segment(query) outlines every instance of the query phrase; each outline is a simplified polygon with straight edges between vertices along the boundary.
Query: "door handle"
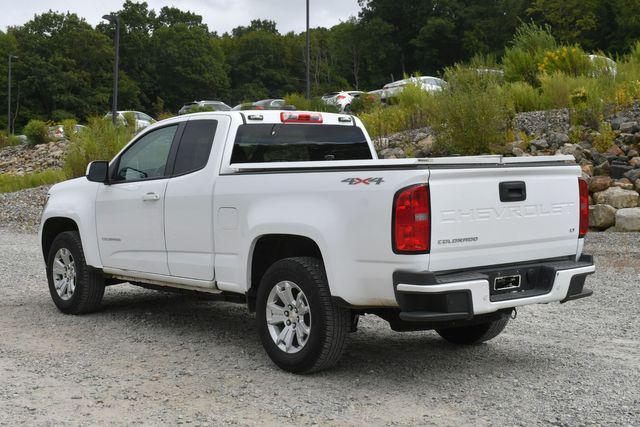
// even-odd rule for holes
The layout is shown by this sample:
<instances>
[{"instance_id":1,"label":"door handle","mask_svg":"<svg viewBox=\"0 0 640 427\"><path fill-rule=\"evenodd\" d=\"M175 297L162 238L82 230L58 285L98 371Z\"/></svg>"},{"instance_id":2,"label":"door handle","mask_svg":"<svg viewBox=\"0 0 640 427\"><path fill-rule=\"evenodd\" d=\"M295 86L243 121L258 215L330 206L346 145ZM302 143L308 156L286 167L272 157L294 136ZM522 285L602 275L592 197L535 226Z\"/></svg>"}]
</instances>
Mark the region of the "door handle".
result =
<instances>
[{"instance_id":1,"label":"door handle","mask_svg":"<svg viewBox=\"0 0 640 427\"><path fill-rule=\"evenodd\" d=\"M526 186L525 182L521 181L513 181L511 182L501 182L499 185L499 193L501 202L511 202L526 201Z\"/></svg>"},{"instance_id":2,"label":"door handle","mask_svg":"<svg viewBox=\"0 0 640 427\"><path fill-rule=\"evenodd\" d=\"M151 192L150 192L143 195L142 198L143 201L157 201L161 198L160 197L157 193Z\"/></svg>"}]
</instances>

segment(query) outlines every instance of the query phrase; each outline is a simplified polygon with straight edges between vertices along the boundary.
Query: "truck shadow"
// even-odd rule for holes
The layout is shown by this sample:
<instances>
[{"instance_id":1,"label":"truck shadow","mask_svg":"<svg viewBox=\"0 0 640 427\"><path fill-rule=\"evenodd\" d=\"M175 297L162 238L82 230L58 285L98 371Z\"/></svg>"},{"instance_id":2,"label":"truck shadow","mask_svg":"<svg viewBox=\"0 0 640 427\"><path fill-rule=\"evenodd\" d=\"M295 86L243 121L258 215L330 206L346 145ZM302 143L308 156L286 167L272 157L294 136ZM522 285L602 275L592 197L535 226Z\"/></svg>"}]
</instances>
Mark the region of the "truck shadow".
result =
<instances>
[{"instance_id":1,"label":"truck shadow","mask_svg":"<svg viewBox=\"0 0 640 427\"><path fill-rule=\"evenodd\" d=\"M504 334L489 343L467 347L453 345L443 340L433 331L397 333L391 330L387 323L374 316L362 318L359 330L349 336L347 349L341 361L334 369L315 375L329 380L332 376L359 378L373 375L399 379L410 379L426 375L453 375L457 378L480 375L506 375L514 371L529 371L533 373L557 361L532 350L532 343L522 346L512 342L522 338L509 334L509 325ZM94 315L107 317L109 321L118 323L118 327L141 334L150 335L155 341L171 345L177 341L194 343L202 353L241 355L247 365L258 365L276 375L290 375L281 371L270 362L259 342L254 315L247 312L245 305L204 299L177 294L135 289L114 293L107 291L102 310Z\"/></svg>"}]
</instances>

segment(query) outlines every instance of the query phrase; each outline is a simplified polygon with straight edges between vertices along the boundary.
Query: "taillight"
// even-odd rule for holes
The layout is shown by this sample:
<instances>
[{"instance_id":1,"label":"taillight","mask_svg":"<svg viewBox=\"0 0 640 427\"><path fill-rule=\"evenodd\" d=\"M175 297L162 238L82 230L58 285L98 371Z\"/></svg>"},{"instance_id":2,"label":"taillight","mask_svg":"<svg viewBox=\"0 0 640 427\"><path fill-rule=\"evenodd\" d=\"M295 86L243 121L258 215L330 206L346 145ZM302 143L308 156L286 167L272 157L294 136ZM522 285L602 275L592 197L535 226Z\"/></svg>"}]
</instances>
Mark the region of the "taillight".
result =
<instances>
[{"instance_id":1,"label":"taillight","mask_svg":"<svg viewBox=\"0 0 640 427\"><path fill-rule=\"evenodd\" d=\"M341 100L346 98L347 97L343 95L339 95L335 98L338 100Z\"/></svg>"},{"instance_id":2,"label":"taillight","mask_svg":"<svg viewBox=\"0 0 640 427\"><path fill-rule=\"evenodd\" d=\"M425 184L420 184L403 189L398 192L394 199L393 224L393 249L395 253L416 254L429 252L430 248L431 220L429 187Z\"/></svg>"},{"instance_id":3,"label":"taillight","mask_svg":"<svg viewBox=\"0 0 640 427\"><path fill-rule=\"evenodd\" d=\"M321 113L309 113L287 112L282 112L280 115L282 123L289 122L295 122L318 123L323 123L323 119Z\"/></svg>"},{"instance_id":4,"label":"taillight","mask_svg":"<svg viewBox=\"0 0 640 427\"><path fill-rule=\"evenodd\" d=\"M579 238L583 237L587 234L589 225L589 197L588 184L586 180L582 178L578 178L579 186L579 204L580 202L579 211Z\"/></svg>"}]
</instances>

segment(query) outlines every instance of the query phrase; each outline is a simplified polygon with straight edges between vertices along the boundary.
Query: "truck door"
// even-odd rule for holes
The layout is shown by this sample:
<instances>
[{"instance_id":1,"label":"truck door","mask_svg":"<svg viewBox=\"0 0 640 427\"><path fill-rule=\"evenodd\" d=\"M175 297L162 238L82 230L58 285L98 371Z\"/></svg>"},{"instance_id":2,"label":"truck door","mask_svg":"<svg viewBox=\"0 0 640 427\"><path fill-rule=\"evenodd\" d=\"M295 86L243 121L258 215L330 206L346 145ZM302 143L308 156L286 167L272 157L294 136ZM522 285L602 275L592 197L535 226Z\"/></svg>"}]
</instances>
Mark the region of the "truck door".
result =
<instances>
[{"instance_id":1,"label":"truck door","mask_svg":"<svg viewBox=\"0 0 640 427\"><path fill-rule=\"evenodd\" d=\"M96 202L96 219L97 235L102 262L105 267L141 272L169 275L165 242L164 219L165 192L169 178L168 163L169 156L180 125L172 124L146 133L131 145L112 163L111 184L99 187Z\"/></svg>"},{"instance_id":2,"label":"truck door","mask_svg":"<svg viewBox=\"0 0 640 427\"><path fill-rule=\"evenodd\" d=\"M165 229L169 271L172 276L210 281L214 280L214 245L213 232L214 228L213 192L219 165L214 159L220 158L230 120L229 117L213 115L190 119L187 123L177 149L172 175L167 187L165 199Z\"/></svg>"}]
</instances>

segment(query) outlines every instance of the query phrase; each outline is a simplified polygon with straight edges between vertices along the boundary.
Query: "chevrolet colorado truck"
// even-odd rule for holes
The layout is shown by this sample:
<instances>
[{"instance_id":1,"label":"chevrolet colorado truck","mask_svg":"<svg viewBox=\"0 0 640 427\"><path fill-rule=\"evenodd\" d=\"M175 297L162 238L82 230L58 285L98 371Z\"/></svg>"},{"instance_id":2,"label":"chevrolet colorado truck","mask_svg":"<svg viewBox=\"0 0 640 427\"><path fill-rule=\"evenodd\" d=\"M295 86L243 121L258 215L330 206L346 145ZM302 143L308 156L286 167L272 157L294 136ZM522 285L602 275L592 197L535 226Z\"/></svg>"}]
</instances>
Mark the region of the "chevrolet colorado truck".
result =
<instances>
[{"instance_id":1,"label":"chevrolet colorado truck","mask_svg":"<svg viewBox=\"0 0 640 427\"><path fill-rule=\"evenodd\" d=\"M396 331L433 330L453 344L478 344L499 335L518 306L574 300L593 293L584 287L586 276L594 272L592 257L582 253L588 226L588 192L579 167L567 156L509 158L492 156L380 160L362 123L355 116L297 111L232 111L189 114L151 125L129 142L113 160L90 163L86 176L61 183L50 188L39 231L51 297L62 313L79 314L97 310L106 287L125 282L154 289L176 289L236 298L255 313L258 335L268 355L282 369L296 373L308 373L331 367L340 359L348 333L356 330L359 315L379 315Z\"/></svg>"}]
</instances>

